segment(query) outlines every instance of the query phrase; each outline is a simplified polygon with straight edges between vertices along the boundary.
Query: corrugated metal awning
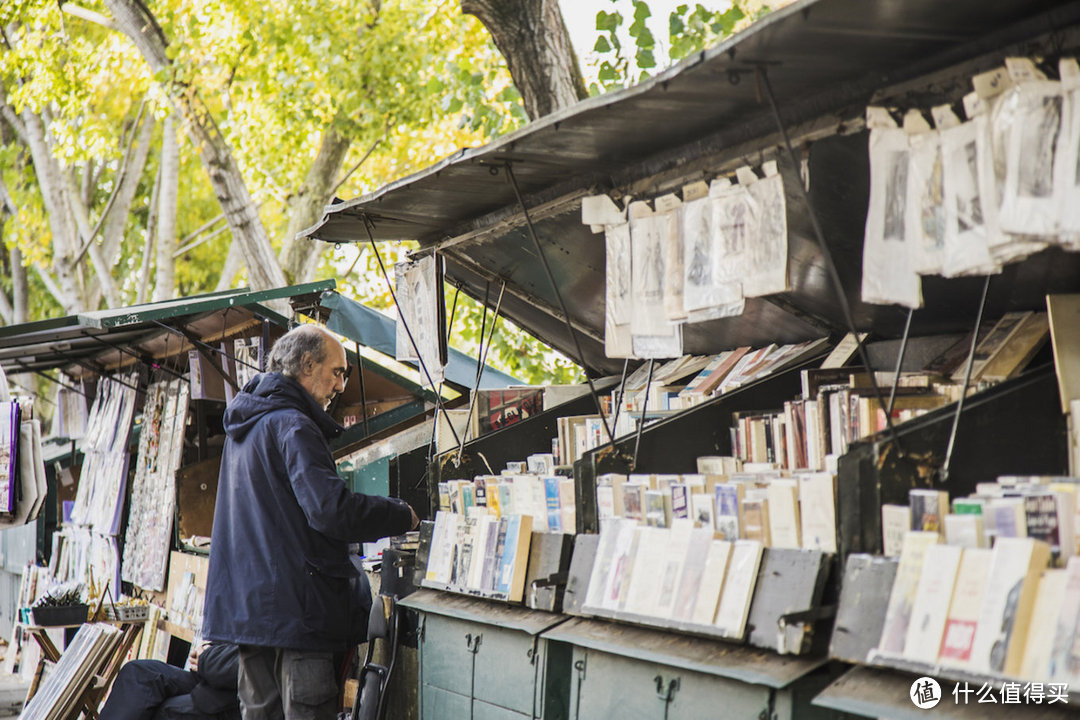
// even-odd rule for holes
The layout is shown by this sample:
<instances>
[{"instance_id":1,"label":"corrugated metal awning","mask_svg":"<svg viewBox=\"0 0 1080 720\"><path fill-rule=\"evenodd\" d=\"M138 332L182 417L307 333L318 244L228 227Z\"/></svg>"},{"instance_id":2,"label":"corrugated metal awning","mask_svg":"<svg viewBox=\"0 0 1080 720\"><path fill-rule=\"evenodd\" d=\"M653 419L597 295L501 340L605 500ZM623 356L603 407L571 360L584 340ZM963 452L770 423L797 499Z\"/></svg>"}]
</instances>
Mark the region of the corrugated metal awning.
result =
<instances>
[{"instance_id":1,"label":"corrugated metal awning","mask_svg":"<svg viewBox=\"0 0 1080 720\"><path fill-rule=\"evenodd\" d=\"M946 3L929 0L803 0L767 16L748 30L632 88L592 98L532 123L483 147L464 150L427 169L357 199L329 206L321 222L303 234L330 242L367 242L366 218L376 240L413 239L445 253L448 276L475 297L483 297L486 283L508 282L503 308L510 318L556 348L574 354L556 299L528 238L506 167L510 163L583 347L585 366L596 371L616 372L623 364L603 355L603 240L580 223L580 197L600 191L650 198L692 180L775 157L779 135L755 69L765 68L784 122L798 140L815 141L810 147L811 194L860 326L887 335L901 332L906 311L857 303L868 181L865 135L857 133L867 103L884 101L915 108L957 100L970 88L970 75L998 64L1006 53L1052 51L1075 46L1080 4L1035 0L956 0ZM748 301L744 316L686 326L686 352L709 352L736 345L796 341L840 331L843 324L801 201L789 189L790 293ZM1041 306L1042 294L1027 289L1075 290L1080 270L1076 257L1048 251L1023 265L1010 267L992 287L987 313ZM963 330L974 317L981 281L928 279L924 287L927 309L914 315L915 333ZM1035 38L1036 44L1010 47Z\"/></svg>"}]
</instances>

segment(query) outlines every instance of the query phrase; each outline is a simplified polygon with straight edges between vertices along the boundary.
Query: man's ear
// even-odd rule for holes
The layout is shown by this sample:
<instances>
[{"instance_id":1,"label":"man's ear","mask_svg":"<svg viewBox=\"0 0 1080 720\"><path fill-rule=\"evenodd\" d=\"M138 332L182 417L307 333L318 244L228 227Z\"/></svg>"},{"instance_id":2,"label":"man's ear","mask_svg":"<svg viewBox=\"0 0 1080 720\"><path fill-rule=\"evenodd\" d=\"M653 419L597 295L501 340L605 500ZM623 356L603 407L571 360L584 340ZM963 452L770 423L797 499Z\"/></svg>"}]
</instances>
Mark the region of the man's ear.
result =
<instances>
[{"instance_id":1,"label":"man's ear","mask_svg":"<svg viewBox=\"0 0 1080 720\"><path fill-rule=\"evenodd\" d=\"M307 376L313 373L315 364L311 352L306 352L302 355L301 362L301 373L303 376Z\"/></svg>"}]
</instances>

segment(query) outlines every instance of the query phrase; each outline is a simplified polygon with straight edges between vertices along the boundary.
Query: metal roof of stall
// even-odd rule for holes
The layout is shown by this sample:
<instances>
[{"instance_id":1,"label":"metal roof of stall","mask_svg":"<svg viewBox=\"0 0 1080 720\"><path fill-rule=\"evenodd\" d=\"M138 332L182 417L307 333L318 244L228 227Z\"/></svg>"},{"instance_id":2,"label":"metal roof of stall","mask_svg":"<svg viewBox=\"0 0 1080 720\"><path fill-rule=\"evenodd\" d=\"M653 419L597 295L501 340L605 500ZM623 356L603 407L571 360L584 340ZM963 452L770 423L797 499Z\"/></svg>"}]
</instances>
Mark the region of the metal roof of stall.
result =
<instances>
[{"instance_id":1,"label":"metal roof of stall","mask_svg":"<svg viewBox=\"0 0 1080 720\"><path fill-rule=\"evenodd\" d=\"M800 149L809 141L811 198L860 326L898 335L907 312L858 303L863 228L868 194L868 166L862 118L867 104L885 102L927 109L933 104L956 101L970 89L970 75L999 64L1006 54L1056 52L1076 46L1080 4L1037 0L876 0L803 0L765 17L747 30L631 88L595 97L536 121L485 146L463 150L426 169L359 198L329 206L321 222L302 234L330 242L367 242L367 224L376 240L417 239L423 251L437 249L446 257L448 277L475 297L483 297L486 283L507 281L503 313L554 347L575 354L555 297L532 246L507 168L511 169L580 339L586 368L613 372L622 364L603 355L604 242L580 222L580 198L600 191L649 199L691 180L707 178L774 157L781 138L763 86L765 75L777 101L779 116ZM788 186L791 292L749 300L741 317L685 326L686 351L703 352L739 345L801 340L845 329L801 200L792 190L796 170L781 163ZM989 295L988 312L1041 304L1041 295L1025 288L1070 287L1080 270L1075 257L1049 252L1040 260L1008 267ZM974 316L981 280L925 278L926 309L915 314L912 332L954 329Z\"/></svg>"}]
</instances>

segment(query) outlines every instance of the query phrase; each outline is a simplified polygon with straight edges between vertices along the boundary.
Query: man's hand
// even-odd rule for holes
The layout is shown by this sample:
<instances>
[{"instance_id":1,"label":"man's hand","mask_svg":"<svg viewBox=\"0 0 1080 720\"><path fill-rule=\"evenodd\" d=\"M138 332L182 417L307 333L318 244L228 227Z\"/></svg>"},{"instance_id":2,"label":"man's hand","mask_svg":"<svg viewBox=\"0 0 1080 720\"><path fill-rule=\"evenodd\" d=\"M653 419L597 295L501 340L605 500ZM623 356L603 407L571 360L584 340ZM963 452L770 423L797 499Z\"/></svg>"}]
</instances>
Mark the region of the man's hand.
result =
<instances>
[{"instance_id":1,"label":"man's hand","mask_svg":"<svg viewBox=\"0 0 1080 720\"><path fill-rule=\"evenodd\" d=\"M410 506L411 517L411 521L410 530L414 530L420 525L420 520L416 513L414 509Z\"/></svg>"}]
</instances>

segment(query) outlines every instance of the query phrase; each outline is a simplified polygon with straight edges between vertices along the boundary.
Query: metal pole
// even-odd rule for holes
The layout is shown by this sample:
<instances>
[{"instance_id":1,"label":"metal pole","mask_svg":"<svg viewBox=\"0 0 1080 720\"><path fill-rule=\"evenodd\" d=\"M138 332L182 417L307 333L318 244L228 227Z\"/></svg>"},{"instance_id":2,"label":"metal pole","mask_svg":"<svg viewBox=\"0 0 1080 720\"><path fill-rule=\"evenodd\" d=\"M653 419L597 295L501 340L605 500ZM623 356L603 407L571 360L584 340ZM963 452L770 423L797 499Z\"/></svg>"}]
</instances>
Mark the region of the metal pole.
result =
<instances>
[{"instance_id":1,"label":"metal pole","mask_svg":"<svg viewBox=\"0 0 1080 720\"><path fill-rule=\"evenodd\" d=\"M912 318L914 312L914 308L909 308L901 343L898 354L895 369L887 410L887 416L891 417L893 411L895 399L899 382L901 370L907 346Z\"/></svg>"},{"instance_id":2,"label":"metal pole","mask_svg":"<svg viewBox=\"0 0 1080 720\"><path fill-rule=\"evenodd\" d=\"M947 481L951 466L951 462L961 413L965 402L966 394L973 366L975 351L978 343L980 329L990 282L990 275L986 275L985 279L967 361L962 392L958 402L951 429L942 471L942 482Z\"/></svg>"},{"instance_id":3,"label":"metal pole","mask_svg":"<svg viewBox=\"0 0 1080 720\"><path fill-rule=\"evenodd\" d=\"M650 358L647 380L645 387L645 397L643 403L635 442L633 458L631 466L633 470L637 470L637 461L641 437L646 420L645 419L649 395L655 360Z\"/></svg>"}]
</instances>

